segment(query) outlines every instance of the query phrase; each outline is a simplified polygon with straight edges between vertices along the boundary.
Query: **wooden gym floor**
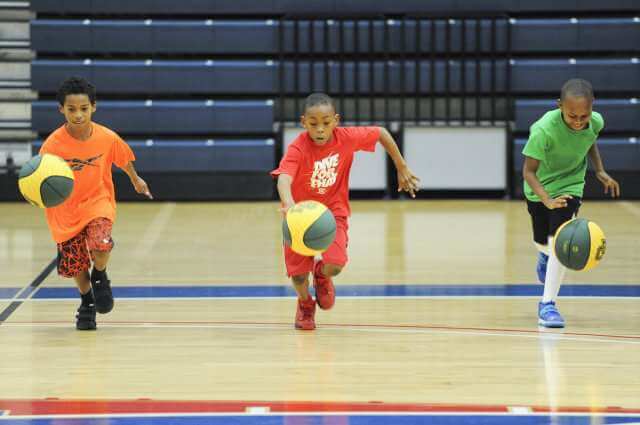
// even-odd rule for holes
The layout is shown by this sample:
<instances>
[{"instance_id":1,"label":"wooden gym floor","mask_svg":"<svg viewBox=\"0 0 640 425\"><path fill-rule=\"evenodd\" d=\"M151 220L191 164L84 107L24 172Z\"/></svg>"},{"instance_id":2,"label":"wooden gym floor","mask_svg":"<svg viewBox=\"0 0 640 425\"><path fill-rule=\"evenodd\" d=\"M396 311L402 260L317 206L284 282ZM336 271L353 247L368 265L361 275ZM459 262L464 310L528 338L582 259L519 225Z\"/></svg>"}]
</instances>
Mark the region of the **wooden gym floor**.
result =
<instances>
[{"instance_id":1,"label":"wooden gym floor","mask_svg":"<svg viewBox=\"0 0 640 425\"><path fill-rule=\"evenodd\" d=\"M579 214L600 224L607 237L607 252L598 269L583 273L569 272L558 304L568 323L564 330L542 330L536 326L536 307L543 288L535 282L536 253L532 245L529 220L523 201L353 201L348 266L335 281L339 292L335 308L328 312L317 310L317 331L303 332L293 329L295 301L283 268L277 203L121 203L114 231L115 246L109 267L117 304L112 314L98 317L98 332L76 332L73 317L79 301L72 282L52 273L35 289L28 286L56 254L41 211L25 204L0 204L0 347L0 423L53 423L69 414L79 424L138 424L153 416L152 423L341 424L413 423L606 424L640 422L640 239L636 229L640 219L640 202L585 202Z\"/></svg>"}]
</instances>

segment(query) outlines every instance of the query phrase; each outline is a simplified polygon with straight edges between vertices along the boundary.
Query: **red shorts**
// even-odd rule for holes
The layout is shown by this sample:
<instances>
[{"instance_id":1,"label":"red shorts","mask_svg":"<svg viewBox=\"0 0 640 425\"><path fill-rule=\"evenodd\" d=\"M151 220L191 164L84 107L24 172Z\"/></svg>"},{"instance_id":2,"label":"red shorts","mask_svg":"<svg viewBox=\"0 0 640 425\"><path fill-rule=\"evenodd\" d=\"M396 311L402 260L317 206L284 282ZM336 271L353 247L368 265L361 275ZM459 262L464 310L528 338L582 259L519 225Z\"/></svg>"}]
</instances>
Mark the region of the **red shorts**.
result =
<instances>
[{"instance_id":1,"label":"red shorts","mask_svg":"<svg viewBox=\"0 0 640 425\"><path fill-rule=\"evenodd\" d=\"M336 217L336 236L334 241L322 255L322 259L324 263L333 264L343 267L348 261L347 251L348 243L348 219L345 217ZM294 252L290 247L284 244L284 257L288 276L303 275L313 271L314 265L314 257L308 256L303 256Z\"/></svg>"},{"instance_id":2,"label":"red shorts","mask_svg":"<svg viewBox=\"0 0 640 425\"><path fill-rule=\"evenodd\" d=\"M91 268L91 251L99 251L110 252L113 247L113 241L111 237L112 223L108 218L96 218L87 224L82 231L71 239L61 243L57 244L58 252L57 264L58 274L64 277L74 277Z\"/></svg>"}]
</instances>

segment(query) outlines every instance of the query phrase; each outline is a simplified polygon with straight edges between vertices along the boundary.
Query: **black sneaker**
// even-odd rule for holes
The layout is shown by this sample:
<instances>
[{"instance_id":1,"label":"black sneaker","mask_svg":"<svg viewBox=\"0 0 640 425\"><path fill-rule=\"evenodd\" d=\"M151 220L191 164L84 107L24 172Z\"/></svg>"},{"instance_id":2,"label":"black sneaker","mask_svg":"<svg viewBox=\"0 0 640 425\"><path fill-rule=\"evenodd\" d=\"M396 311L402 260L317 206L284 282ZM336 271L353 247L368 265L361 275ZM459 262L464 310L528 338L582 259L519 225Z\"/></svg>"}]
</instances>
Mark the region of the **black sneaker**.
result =
<instances>
[{"instance_id":1,"label":"black sneaker","mask_svg":"<svg viewBox=\"0 0 640 425\"><path fill-rule=\"evenodd\" d=\"M96 309L95 305L91 304L92 305L81 304L77 311L76 318L76 330L96 330Z\"/></svg>"},{"instance_id":2,"label":"black sneaker","mask_svg":"<svg viewBox=\"0 0 640 425\"><path fill-rule=\"evenodd\" d=\"M104 314L108 313L113 309L114 303L110 282L105 271L98 271L94 268L91 273L91 282L95 300L95 306L97 313Z\"/></svg>"}]
</instances>

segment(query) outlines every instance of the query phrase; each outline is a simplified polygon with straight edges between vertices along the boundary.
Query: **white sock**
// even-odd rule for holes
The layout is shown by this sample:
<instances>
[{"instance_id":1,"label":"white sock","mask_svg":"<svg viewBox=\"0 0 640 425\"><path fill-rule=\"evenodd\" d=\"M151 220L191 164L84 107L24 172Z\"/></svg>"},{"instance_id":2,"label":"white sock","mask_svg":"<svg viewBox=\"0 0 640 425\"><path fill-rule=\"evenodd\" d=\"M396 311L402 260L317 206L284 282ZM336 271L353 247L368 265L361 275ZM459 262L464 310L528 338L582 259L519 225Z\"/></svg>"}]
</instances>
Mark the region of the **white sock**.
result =
<instances>
[{"instance_id":1,"label":"white sock","mask_svg":"<svg viewBox=\"0 0 640 425\"><path fill-rule=\"evenodd\" d=\"M534 242L534 244L539 252L540 252L548 256L549 254L549 250L548 245L543 245L536 242Z\"/></svg>"},{"instance_id":2,"label":"white sock","mask_svg":"<svg viewBox=\"0 0 640 425\"><path fill-rule=\"evenodd\" d=\"M555 254L554 250L551 248L549 250L549 259L547 265L546 277L545 281L543 297L542 301L545 303L556 300L567 268L561 264ZM549 237L549 241L548 246L553 247L553 237Z\"/></svg>"}]
</instances>

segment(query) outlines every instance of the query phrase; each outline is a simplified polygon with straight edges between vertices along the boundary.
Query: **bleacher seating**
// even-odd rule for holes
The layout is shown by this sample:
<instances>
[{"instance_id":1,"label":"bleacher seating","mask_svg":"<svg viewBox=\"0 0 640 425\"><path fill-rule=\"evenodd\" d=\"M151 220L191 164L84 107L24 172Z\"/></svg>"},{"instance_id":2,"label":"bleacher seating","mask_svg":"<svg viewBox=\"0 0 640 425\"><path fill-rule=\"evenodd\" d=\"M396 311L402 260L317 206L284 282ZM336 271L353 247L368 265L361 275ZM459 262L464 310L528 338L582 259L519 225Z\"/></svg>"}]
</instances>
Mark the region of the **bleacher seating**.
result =
<instances>
[{"instance_id":1,"label":"bleacher seating","mask_svg":"<svg viewBox=\"0 0 640 425\"><path fill-rule=\"evenodd\" d=\"M274 55L279 52L279 20L266 20L230 21L212 20L190 21L154 20L35 20L31 26L32 45L41 53L49 52L157 54L193 54ZM605 18L597 19L511 19L511 51L515 53L524 52L581 52L608 51L614 43L619 49L627 51L640 51L640 26L635 18ZM374 49L370 48L369 21L358 22L358 44L355 48L355 21L344 21L342 29L344 40L340 45L340 25L338 21L314 21L315 41L313 51L324 50L347 53L372 51L383 54L386 50L384 37L385 23L379 19L372 21ZM492 49L489 19L482 19L479 43L476 37L476 19L465 20L465 44L462 43L461 20L434 20L435 29L434 52L444 52L446 48L446 30L450 31L450 51L454 53L478 51L489 54ZM395 53L432 52L431 22L409 20L403 25L401 20L388 21L389 42ZM302 21L298 27L299 52L310 52L309 21ZM507 48L505 20L496 21L497 28L494 52L504 52ZM284 22L285 28L282 38L284 52L294 51L295 30L293 22ZM548 42L547 34L554 34L553 44ZM420 45L416 42L418 24ZM324 30L329 32L325 46ZM405 45L401 44L404 30Z\"/></svg>"},{"instance_id":2,"label":"bleacher seating","mask_svg":"<svg viewBox=\"0 0 640 425\"><path fill-rule=\"evenodd\" d=\"M636 0L609 0L605 2L593 0L538 0L534 2L526 0L489 0L477 1L455 0L442 0L431 2L426 6L424 0L376 0L374 4L360 0L339 0L309 1L301 11L299 0L192 0L186 1L164 0L31 0L31 9L41 13L68 14L91 14L95 15L108 14L148 14L173 16L178 15L273 15L303 13L310 14L331 14L338 16L359 13L371 13L374 5L376 14L400 14L431 13L450 14L454 12L463 13L498 12L502 13L561 12L575 13L587 11L621 11L636 12L638 8Z\"/></svg>"},{"instance_id":3,"label":"bleacher seating","mask_svg":"<svg viewBox=\"0 0 640 425\"><path fill-rule=\"evenodd\" d=\"M556 93L566 80L577 77L589 80L599 93L622 92L630 92L637 91L640 87L640 60L636 58L627 58L625 59L550 59L514 60L513 71L512 89L515 93L530 94L537 94Z\"/></svg>"},{"instance_id":4,"label":"bleacher seating","mask_svg":"<svg viewBox=\"0 0 640 425\"><path fill-rule=\"evenodd\" d=\"M620 133L624 132L640 134L640 103L636 98L630 99L596 99L593 109L602 114L605 119L605 127L607 133ZM556 108L556 102L549 100L517 100L515 104L515 131L520 132L527 132L530 126L546 112L552 109Z\"/></svg>"},{"instance_id":5,"label":"bleacher seating","mask_svg":"<svg viewBox=\"0 0 640 425\"><path fill-rule=\"evenodd\" d=\"M552 107L562 82L578 76L592 81L598 98L595 108L605 116L606 127L599 145L609 170L638 174L640 148L634 141L640 130L640 109L633 98L640 97L640 21L637 0L535 0L440 1L404 0L331 0L306 2L302 11L297 0L135 0L32 0L31 7L39 16L31 23L31 43L38 56L31 66L32 88L40 93L42 100L33 103L33 128L43 137L63 122L52 97L61 81L69 75L84 75L98 87L97 121L114 128L132 143L142 170L163 176L163 183L184 182L187 175L217 175L213 198L238 196L225 188L231 176L245 178L248 186L255 188L250 197L269 197L273 194L266 171L275 165L279 144L274 124L298 116L291 103L313 90L353 97L369 97L373 106L398 97L417 98L413 105L429 111L432 120L460 107L449 104L449 99L462 97L477 112L465 118L495 122L513 117L515 121L513 145L514 175L521 172L521 149L531 123ZM210 182L203 176L193 198L208 197L201 192ZM284 111L278 110L273 100L285 93ZM511 101L515 102L513 115L507 113ZM603 18L592 13L604 11Z\"/></svg>"},{"instance_id":6,"label":"bleacher seating","mask_svg":"<svg viewBox=\"0 0 640 425\"><path fill-rule=\"evenodd\" d=\"M196 135L209 136L217 134L240 135L264 135L273 133L273 101L171 101L99 101L94 119L124 135ZM32 106L32 124L34 129L41 134L47 134L61 125L63 121L62 115L58 112L58 104L54 101L35 101Z\"/></svg>"},{"instance_id":7,"label":"bleacher seating","mask_svg":"<svg viewBox=\"0 0 640 425\"><path fill-rule=\"evenodd\" d=\"M272 96L279 93L278 62L268 61L103 61L99 60L87 62L77 60L71 61L38 60L32 63L32 84L34 89L44 93L54 93L60 81L69 75L82 75L94 82L99 89L105 93L154 94L251 94ZM302 61L298 63L299 80L297 86L294 77L294 62L285 62L284 92L304 95L312 90L351 93L356 91L356 82L355 62L349 61L328 63L314 62L314 85L310 85L310 62ZM415 91L415 61L404 61L404 90L402 90L403 76L403 63L374 61L372 75L369 62L358 62L358 90L379 93L410 93ZM434 88L431 88L431 64L427 61L420 61L420 92L451 93L461 92L463 88L460 82L461 61L447 62L439 60L434 63L435 73ZM476 82L475 61L465 61L465 92L474 91L478 82L478 91L486 93L492 91L489 70L492 63L488 60L481 60L478 65L481 69L480 80ZM495 63L497 74L495 91L506 92L506 60ZM385 65L389 73L388 86L385 86L384 73ZM329 72L329 88L325 87L325 71ZM341 88L339 75L342 71L345 78ZM449 86L447 89L445 77L449 75ZM370 79L373 74L373 87Z\"/></svg>"},{"instance_id":8,"label":"bleacher seating","mask_svg":"<svg viewBox=\"0 0 640 425\"><path fill-rule=\"evenodd\" d=\"M131 139L127 141L136 156L136 169L142 172L153 173L198 172L232 171L239 172L260 172L265 173L272 169L275 155L275 144L273 139L250 140L252 139L234 140L144 140ZM38 151L42 143L42 141L33 143L34 154Z\"/></svg>"},{"instance_id":9,"label":"bleacher seating","mask_svg":"<svg viewBox=\"0 0 640 425\"><path fill-rule=\"evenodd\" d=\"M636 138L609 138L605 137L598 140L597 145L606 167L606 169L612 172L637 172L640 161L640 145ZM517 138L514 143L514 148L513 157L515 170L520 174L524 161L524 157L521 152L527 140L524 138Z\"/></svg>"}]
</instances>

